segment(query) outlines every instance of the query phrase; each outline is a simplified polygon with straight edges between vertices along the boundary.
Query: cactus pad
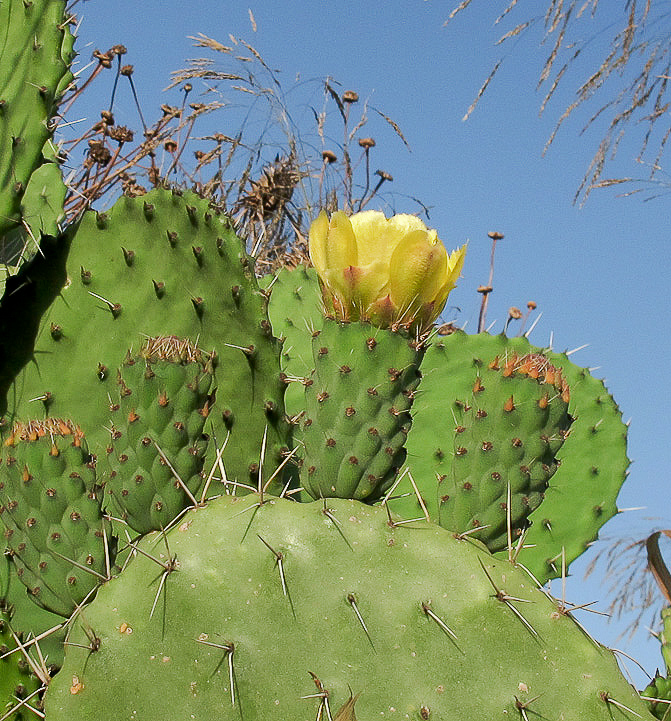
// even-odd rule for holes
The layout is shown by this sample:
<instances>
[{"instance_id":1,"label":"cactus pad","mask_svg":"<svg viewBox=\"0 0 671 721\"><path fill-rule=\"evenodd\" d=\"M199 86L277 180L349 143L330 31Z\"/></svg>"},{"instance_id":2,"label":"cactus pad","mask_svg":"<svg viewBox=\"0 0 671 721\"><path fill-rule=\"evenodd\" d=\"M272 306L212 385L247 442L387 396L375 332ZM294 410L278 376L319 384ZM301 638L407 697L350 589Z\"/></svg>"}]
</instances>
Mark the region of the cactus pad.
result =
<instances>
[{"instance_id":1,"label":"cactus pad","mask_svg":"<svg viewBox=\"0 0 671 721\"><path fill-rule=\"evenodd\" d=\"M48 721L132 718L150 721L169 718L212 719L309 719L344 718L456 719L533 717L600 720L650 718L644 704L618 671L614 655L588 638L568 614L541 592L529 586L529 577L503 560L496 560L476 543L459 539L434 524L395 525L384 510L344 499L302 504L248 497L223 497L190 514L162 540L160 534L147 536L138 547L156 560L138 554L121 576L105 585L85 612L90 634L96 634L96 649L68 646L65 665L49 686L44 702ZM79 624L73 626L72 641L91 645Z\"/></svg>"},{"instance_id":2,"label":"cactus pad","mask_svg":"<svg viewBox=\"0 0 671 721\"><path fill-rule=\"evenodd\" d=\"M180 512L192 502L202 483L201 473L206 446L203 431L212 399L209 394L213 370L213 357L199 349L187 340L181 340L174 337L148 338L136 356L129 353L118 375L118 401L110 405L111 435L107 451L109 469L105 490L114 499L111 508L138 533L166 528Z\"/></svg>"},{"instance_id":3,"label":"cactus pad","mask_svg":"<svg viewBox=\"0 0 671 721\"><path fill-rule=\"evenodd\" d=\"M3 445L0 472L0 515L9 554L17 568L17 574L37 603L50 611L68 617L74 609L107 574L110 550L102 510L102 492L96 481L94 460L89 453L81 430L68 421L48 419L26 423L16 423Z\"/></svg>"},{"instance_id":4,"label":"cactus pad","mask_svg":"<svg viewBox=\"0 0 671 721\"><path fill-rule=\"evenodd\" d=\"M315 332L321 330L324 322L323 303L316 271L301 265L293 269L283 268L277 274L265 276L259 280L260 285L270 293L268 311L274 334L283 339L281 358L282 369L289 382L285 398L286 411L291 417L303 412L305 401L303 387L299 380L310 375L314 367L312 352L312 337Z\"/></svg>"},{"instance_id":5,"label":"cactus pad","mask_svg":"<svg viewBox=\"0 0 671 721\"><path fill-rule=\"evenodd\" d=\"M391 486L405 459L405 440L411 423L410 408L420 377L418 369L423 351L405 333L378 329L368 323L344 323L326 319L321 332L313 337L313 358L316 369L307 382L305 394L305 415L301 422L301 439L305 445L301 470L301 485L313 498L335 497L377 500Z\"/></svg>"},{"instance_id":6,"label":"cactus pad","mask_svg":"<svg viewBox=\"0 0 671 721\"><path fill-rule=\"evenodd\" d=\"M540 505L549 482L557 467L556 454L567 435L571 420L568 413L569 390L558 369L551 365L542 354L530 354L520 357L515 352L503 357L498 356L478 368L474 384L465 395L456 399L450 409L456 424L449 454L452 458L450 471L437 479L438 522L442 527L458 531L471 531L493 551L508 547L508 533L515 541L526 526L528 515Z\"/></svg>"},{"instance_id":7,"label":"cactus pad","mask_svg":"<svg viewBox=\"0 0 671 721\"><path fill-rule=\"evenodd\" d=\"M6 391L9 419L46 415L73 417L83 429L92 452L102 456L108 440L109 409L107 397L115 394L116 374L126 348L139 346L145 338L160 335L197 338L200 346L216 353L219 361L216 371L217 412L209 415L206 431L213 434L209 463L230 432L230 442L222 457L228 480L255 486L264 470L267 478L278 465L290 432L284 421L283 383L280 377L279 348L266 315L266 300L258 288L251 261L226 218L213 212L206 202L193 195L158 190L140 198L121 198L108 213L89 213L63 237L43 240L41 255L10 281L0 310L0 331L16 341L0 355L0 403ZM266 460L264 469L259 468L262 454ZM63 384L65 373L73 382Z\"/></svg>"},{"instance_id":8,"label":"cactus pad","mask_svg":"<svg viewBox=\"0 0 671 721\"><path fill-rule=\"evenodd\" d=\"M463 460L455 457L454 429L460 425L453 415L452 404L472 395L480 370L494 359L542 353L550 364L560 370L570 392L569 413L573 419L569 433L560 449L555 448L559 466L550 479L541 504L527 516L531 525L525 536L525 547L518 558L541 582L561 574L561 563L556 561L564 554L567 564L579 556L596 537L599 529L616 511L615 499L625 477L629 461L626 456L626 428L622 422L620 412L602 382L572 363L567 356L534 347L526 339L482 334L470 336L459 332L439 339L427 351L422 366L423 380L413 410L413 425L408 440L408 463L431 518L439 519L438 503L442 496L439 487L442 477L451 478L453 463ZM408 493L402 498L390 501L390 506L404 517L412 518L419 514L419 505L410 487L398 488Z\"/></svg>"},{"instance_id":9,"label":"cactus pad","mask_svg":"<svg viewBox=\"0 0 671 721\"><path fill-rule=\"evenodd\" d=\"M2 719L12 709L18 709L9 716L10 721L26 721L31 718L35 718L33 712L21 707L20 701L25 700L34 707L40 707L42 701L34 695L42 685L31 668L23 653L20 649L13 634L10 611L0 603L0 714Z\"/></svg>"},{"instance_id":10,"label":"cactus pad","mask_svg":"<svg viewBox=\"0 0 671 721\"><path fill-rule=\"evenodd\" d=\"M0 4L0 27L2 31L0 42L0 236L20 225L23 219L38 232L42 221L33 216L36 204L31 200L28 204L27 217L23 218L21 208L32 175L54 154L49 147L44 154L43 149L52 136L51 120L56 111L58 99L72 78L69 65L73 57L73 39L65 13L66 3L61 0L33 0L29 2L2 0ZM49 177L48 182L64 190L59 170L55 167L55 177ZM50 209L48 214L60 214L60 208L55 207ZM31 195L40 194L40 190L36 188ZM38 185L46 180L43 175Z\"/></svg>"}]
</instances>

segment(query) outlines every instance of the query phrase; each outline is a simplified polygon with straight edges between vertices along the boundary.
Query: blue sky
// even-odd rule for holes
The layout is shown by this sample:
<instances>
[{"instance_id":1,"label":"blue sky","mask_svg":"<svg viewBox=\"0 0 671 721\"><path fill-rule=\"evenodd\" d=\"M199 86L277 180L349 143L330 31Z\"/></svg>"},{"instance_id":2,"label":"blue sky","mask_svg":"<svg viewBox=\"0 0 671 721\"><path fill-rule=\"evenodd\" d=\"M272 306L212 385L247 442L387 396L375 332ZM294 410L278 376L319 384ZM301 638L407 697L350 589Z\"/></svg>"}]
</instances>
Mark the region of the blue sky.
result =
<instances>
[{"instance_id":1,"label":"blue sky","mask_svg":"<svg viewBox=\"0 0 671 721\"><path fill-rule=\"evenodd\" d=\"M671 383L666 367L671 353L668 317L669 241L668 196L647 203L639 196L619 199L613 190L595 191L582 210L571 201L600 137L599 128L578 134L588 116L580 113L570 119L545 157L540 154L558 116L573 98L571 92L596 56L587 52L582 66L539 119L538 110L543 94L534 91L545 53L536 34L503 49L492 46L502 29L493 27L495 13L486 8L503 3L478 2L446 28L442 26L454 3L447 0L391 0L308 2L302 0L240 3L196 0L188 5L171 0L116 0L113 12L104 0L88 0L75 6L82 19L77 47L84 65L93 50L121 43L129 49L124 61L135 65L134 80L148 121L161 103L179 104L178 92L160 93L169 83L169 71L183 66L185 59L206 55L187 38L201 32L228 44L230 34L251 42L272 67L280 69L285 89L291 88L297 76L304 81L329 75L395 120L408 140L411 152L385 123L371 116L370 131L378 142L373 163L394 174L393 195L387 197L398 212L415 212L418 206L406 196L418 196L430 209L430 222L450 249L470 240L464 275L449 302L460 309L455 321L475 331L480 300L474 289L488 279L490 245L486 233L496 229L506 235L498 247L494 285L488 317L501 330L509 306L535 301L543 314L530 340L562 350L590 344L572 357L578 364L598 368L630 424L629 454L634 462L619 501L620 507L647 506L646 510L619 515L602 531L605 537L641 536L671 524L666 483L671 461ZM635 656L651 673L661 662L657 645L643 628L632 640L615 640L627 626L584 613L580 619L602 641ZM568 595L575 604L601 599L598 609L606 610L609 592L593 577L583 583L583 570L594 554L575 564ZM645 169L635 163L640 135L623 140L612 174L645 176ZM109 100L111 72L76 110L77 117L93 117ZM505 53L506 61L468 122L461 119L493 65ZM128 91L117 94L116 122L139 127ZM311 123L305 100L298 100L294 120L300 128ZM319 100L318 84L306 82L295 95ZM526 19L521 11L504 30ZM643 675L627 663L639 684ZM236 127L220 127L221 132L234 132ZM595 27L610 19L601 15Z\"/></svg>"}]
</instances>

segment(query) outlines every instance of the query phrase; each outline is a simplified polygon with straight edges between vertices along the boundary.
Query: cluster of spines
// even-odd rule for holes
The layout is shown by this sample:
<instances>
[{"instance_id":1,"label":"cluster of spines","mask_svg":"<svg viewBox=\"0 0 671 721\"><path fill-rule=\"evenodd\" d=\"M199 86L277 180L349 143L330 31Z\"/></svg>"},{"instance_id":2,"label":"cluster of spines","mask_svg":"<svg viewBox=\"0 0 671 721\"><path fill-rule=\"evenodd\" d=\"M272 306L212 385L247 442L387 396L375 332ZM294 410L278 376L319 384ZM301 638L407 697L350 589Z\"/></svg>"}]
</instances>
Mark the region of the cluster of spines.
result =
<instances>
[{"instance_id":1,"label":"cluster of spines","mask_svg":"<svg viewBox=\"0 0 671 721\"><path fill-rule=\"evenodd\" d=\"M4 441L4 445L8 447L16 446L20 442L32 442L47 436L52 440L51 455L58 455L60 451L54 440L58 437L72 437L72 443L77 447L81 447L84 436L80 428L68 419L58 418L47 418L43 420L33 420L25 422L17 421L13 424L10 434Z\"/></svg>"},{"instance_id":2,"label":"cluster of spines","mask_svg":"<svg viewBox=\"0 0 671 721\"><path fill-rule=\"evenodd\" d=\"M527 353L521 356L514 351L502 357L498 356L488 363L488 368L496 371L501 370L501 375L505 378L510 378L516 375L525 376L536 381L540 384L547 384L553 386L554 390L560 395L563 402L568 405L570 398L570 389L561 368L553 366L544 354L537 352ZM547 393L538 403L539 407L545 408L549 402L549 397ZM514 405L514 399L511 395L510 405ZM478 380L473 390L477 392Z\"/></svg>"}]
</instances>

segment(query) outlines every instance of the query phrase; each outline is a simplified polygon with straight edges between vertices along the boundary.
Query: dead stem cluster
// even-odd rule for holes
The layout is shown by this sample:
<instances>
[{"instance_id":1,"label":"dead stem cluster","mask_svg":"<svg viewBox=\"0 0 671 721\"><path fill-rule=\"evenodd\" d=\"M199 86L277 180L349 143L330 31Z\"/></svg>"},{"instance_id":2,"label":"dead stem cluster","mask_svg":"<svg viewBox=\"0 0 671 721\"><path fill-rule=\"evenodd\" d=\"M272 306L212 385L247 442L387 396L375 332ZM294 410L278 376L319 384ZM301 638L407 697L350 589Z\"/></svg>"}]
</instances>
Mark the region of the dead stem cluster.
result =
<instances>
[{"instance_id":1,"label":"dead stem cluster","mask_svg":"<svg viewBox=\"0 0 671 721\"><path fill-rule=\"evenodd\" d=\"M79 71L75 82L62 103L58 136L66 168L66 221L75 218L84 210L112 200L121 193L136 196L162 184L194 189L233 217L242 236L248 238L248 251L257 257L258 272L267 272L285 265L291 266L307 259L307 227L320 208L360 211L373 200L389 205L388 185L394 179L388 171L373 167L376 140L369 135L370 113L407 146L407 142L396 122L350 90L343 91L331 78L296 84L285 92L278 71L270 67L255 48L243 40L231 37L228 46L201 34L193 38L195 47L208 51L208 56L189 60L185 67L174 72L167 90L181 94L177 105L162 104L158 120L147 126L134 81L134 66L125 63L126 48L118 44L106 52L94 51L91 63ZM90 103L104 72L114 73L111 97L94 124L78 134L63 118L71 114L74 103ZM115 123L115 100L127 87L137 108L139 128L129 128ZM310 93L305 101L288 103L302 91ZM82 162L72 162L77 152L84 154ZM428 210L418 200L419 210Z\"/></svg>"}]
</instances>

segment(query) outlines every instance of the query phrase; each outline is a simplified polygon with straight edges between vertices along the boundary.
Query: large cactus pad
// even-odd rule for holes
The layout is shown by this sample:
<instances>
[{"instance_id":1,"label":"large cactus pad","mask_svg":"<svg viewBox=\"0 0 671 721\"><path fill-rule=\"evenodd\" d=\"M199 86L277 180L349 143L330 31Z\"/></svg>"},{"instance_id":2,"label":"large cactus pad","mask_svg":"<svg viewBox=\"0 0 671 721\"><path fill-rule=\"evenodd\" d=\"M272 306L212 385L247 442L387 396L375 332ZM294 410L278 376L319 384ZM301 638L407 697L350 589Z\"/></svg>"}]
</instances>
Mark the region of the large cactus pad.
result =
<instances>
[{"instance_id":1,"label":"large cactus pad","mask_svg":"<svg viewBox=\"0 0 671 721\"><path fill-rule=\"evenodd\" d=\"M251 494L243 498L224 497L189 515L162 540L160 534L147 537L139 548L156 559L138 555L119 578L102 587L85 614L88 634L75 622L71 641L90 647L91 633L97 638L96 649L68 646L64 668L51 683L45 701L48 721L139 719L255 719L274 720L331 718L351 697L355 715L345 718L452 719L521 718L520 709L537 718L596 720L649 718L644 704L619 673L614 655L587 637L570 616L544 594L531 587L527 575L475 545L431 524L395 526L384 510L341 498L299 505L283 499L266 502Z\"/></svg>"},{"instance_id":2,"label":"large cactus pad","mask_svg":"<svg viewBox=\"0 0 671 721\"><path fill-rule=\"evenodd\" d=\"M209 463L230 432L230 442L222 458L228 480L257 485L261 457L265 457L267 477L277 465L288 440L283 407L284 385L280 378L278 342L273 338L265 307L265 301L254 276L252 262L224 216L218 215L196 196L158 190L138 199L121 198L108 213L89 213L63 237L43 242L43 254L10 281L0 311L0 332L15 341L0 352L0 394L8 390L6 407L10 418L49 415L72 418L84 429L91 451L101 456L109 440L109 399L116 393L116 373L129 347L138 348L146 338L162 335L193 339L203 349L216 352L219 361L215 373L217 412L209 415L206 430L213 435Z\"/></svg>"}]
</instances>

